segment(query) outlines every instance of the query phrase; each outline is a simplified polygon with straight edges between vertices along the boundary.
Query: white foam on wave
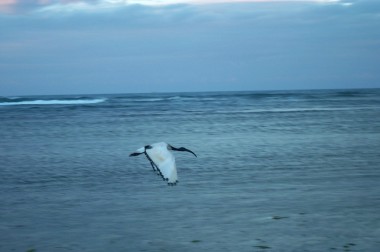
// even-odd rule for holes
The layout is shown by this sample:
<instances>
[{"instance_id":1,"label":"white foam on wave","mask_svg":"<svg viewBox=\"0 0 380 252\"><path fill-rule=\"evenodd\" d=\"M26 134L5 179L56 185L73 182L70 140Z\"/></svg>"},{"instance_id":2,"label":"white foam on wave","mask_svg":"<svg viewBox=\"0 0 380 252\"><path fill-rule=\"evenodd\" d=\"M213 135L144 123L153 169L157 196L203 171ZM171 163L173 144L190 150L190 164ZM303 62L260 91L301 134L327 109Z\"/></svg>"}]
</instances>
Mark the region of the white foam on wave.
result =
<instances>
[{"instance_id":1,"label":"white foam on wave","mask_svg":"<svg viewBox=\"0 0 380 252\"><path fill-rule=\"evenodd\" d=\"M88 99L68 100L35 100L27 101L7 102L1 102L0 105L1 106L24 105L66 105L85 104L91 104L104 102L107 99L103 98L100 98L96 99Z\"/></svg>"},{"instance_id":2,"label":"white foam on wave","mask_svg":"<svg viewBox=\"0 0 380 252\"><path fill-rule=\"evenodd\" d=\"M183 98L180 96L173 96L166 99L171 100L178 100Z\"/></svg>"},{"instance_id":3,"label":"white foam on wave","mask_svg":"<svg viewBox=\"0 0 380 252\"><path fill-rule=\"evenodd\" d=\"M141 102L153 102L166 100L163 98L139 98L137 99L133 99L134 101Z\"/></svg>"},{"instance_id":4,"label":"white foam on wave","mask_svg":"<svg viewBox=\"0 0 380 252\"><path fill-rule=\"evenodd\" d=\"M142 102L155 102L159 101L174 100L178 100L183 98L179 96L172 96L174 97L160 98L141 98L133 99L133 101Z\"/></svg>"},{"instance_id":5,"label":"white foam on wave","mask_svg":"<svg viewBox=\"0 0 380 252\"><path fill-rule=\"evenodd\" d=\"M207 97L190 97L176 96L172 96L170 97L165 97L159 98L155 97L147 98L149 97L143 98L132 98L132 101L139 102L150 102L169 101L214 101L218 99Z\"/></svg>"}]
</instances>

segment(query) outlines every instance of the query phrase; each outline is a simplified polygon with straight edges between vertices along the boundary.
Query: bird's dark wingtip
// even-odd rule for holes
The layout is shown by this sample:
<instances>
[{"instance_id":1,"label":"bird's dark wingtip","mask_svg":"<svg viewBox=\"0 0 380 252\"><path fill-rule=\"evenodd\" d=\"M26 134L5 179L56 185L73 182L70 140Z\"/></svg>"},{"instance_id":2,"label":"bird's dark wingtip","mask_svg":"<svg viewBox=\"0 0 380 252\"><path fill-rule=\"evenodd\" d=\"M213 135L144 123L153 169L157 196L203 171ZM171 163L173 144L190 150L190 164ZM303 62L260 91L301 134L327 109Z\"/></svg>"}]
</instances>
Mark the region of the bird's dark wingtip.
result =
<instances>
[{"instance_id":1,"label":"bird's dark wingtip","mask_svg":"<svg viewBox=\"0 0 380 252\"><path fill-rule=\"evenodd\" d=\"M176 186L179 181L177 180L174 182L168 182L167 185L170 186Z\"/></svg>"}]
</instances>

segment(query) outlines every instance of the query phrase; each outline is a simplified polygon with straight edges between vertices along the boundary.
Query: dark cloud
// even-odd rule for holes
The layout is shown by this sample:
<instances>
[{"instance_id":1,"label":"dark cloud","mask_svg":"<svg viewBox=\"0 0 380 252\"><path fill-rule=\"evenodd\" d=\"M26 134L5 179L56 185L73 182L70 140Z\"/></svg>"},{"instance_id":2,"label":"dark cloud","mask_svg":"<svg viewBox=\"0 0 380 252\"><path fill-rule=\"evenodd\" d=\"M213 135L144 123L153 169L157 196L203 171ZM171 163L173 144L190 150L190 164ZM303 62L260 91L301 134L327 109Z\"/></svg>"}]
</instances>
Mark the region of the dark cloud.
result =
<instances>
[{"instance_id":1,"label":"dark cloud","mask_svg":"<svg viewBox=\"0 0 380 252\"><path fill-rule=\"evenodd\" d=\"M27 15L2 15L0 19L0 94L55 93L90 93L176 91L231 90L369 87L379 87L380 75L378 68L380 64L379 4L370 0L357 0L353 4L257 3L206 5L179 5L152 7L137 5L130 5L98 11L81 11L65 12L48 10L31 12Z\"/></svg>"}]
</instances>

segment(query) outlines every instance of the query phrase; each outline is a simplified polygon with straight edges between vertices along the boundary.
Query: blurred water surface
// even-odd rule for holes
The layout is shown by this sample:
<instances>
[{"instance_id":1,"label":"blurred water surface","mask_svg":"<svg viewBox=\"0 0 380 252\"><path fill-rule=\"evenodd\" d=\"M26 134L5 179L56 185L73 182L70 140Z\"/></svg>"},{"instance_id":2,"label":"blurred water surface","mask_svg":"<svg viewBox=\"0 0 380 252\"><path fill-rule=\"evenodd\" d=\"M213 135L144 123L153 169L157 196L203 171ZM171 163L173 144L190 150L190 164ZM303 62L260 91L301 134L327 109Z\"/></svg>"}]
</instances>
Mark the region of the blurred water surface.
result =
<instances>
[{"instance_id":1,"label":"blurred water surface","mask_svg":"<svg viewBox=\"0 0 380 252\"><path fill-rule=\"evenodd\" d=\"M380 89L364 89L360 90L336 90L248 92L182 93L12 97L0 97L0 251L130 251L379 251L380 247L380 154ZM198 158L186 152L175 152L180 183L174 187L169 187L154 173L145 157L128 157L129 153L144 145L164 140L176 147L186 146L197 154Z\"/></svg>"}]
</instances>

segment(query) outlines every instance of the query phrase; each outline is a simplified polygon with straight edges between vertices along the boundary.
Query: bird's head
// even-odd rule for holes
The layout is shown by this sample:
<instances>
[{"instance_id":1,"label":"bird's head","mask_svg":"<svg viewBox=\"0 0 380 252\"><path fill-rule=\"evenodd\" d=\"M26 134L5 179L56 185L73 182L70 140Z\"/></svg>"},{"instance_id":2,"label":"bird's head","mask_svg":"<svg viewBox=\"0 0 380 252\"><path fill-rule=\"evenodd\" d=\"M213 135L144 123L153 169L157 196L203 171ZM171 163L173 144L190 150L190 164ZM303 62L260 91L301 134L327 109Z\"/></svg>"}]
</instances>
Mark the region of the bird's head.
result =
<instances>
[{"instance_id":1,"label":"bird's head","mask_svg":"<svg viewBox=\"0 0 380 252\"><path fill-rule=\"evenodd\" d=\"M188 149L184 147L177 148L172 146L168 144L168 148L169 150L180 151L184 151L192 153L196 158L197 156L195 153Z\"/></svg>"}]
</instances>

